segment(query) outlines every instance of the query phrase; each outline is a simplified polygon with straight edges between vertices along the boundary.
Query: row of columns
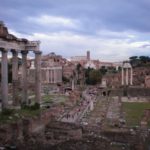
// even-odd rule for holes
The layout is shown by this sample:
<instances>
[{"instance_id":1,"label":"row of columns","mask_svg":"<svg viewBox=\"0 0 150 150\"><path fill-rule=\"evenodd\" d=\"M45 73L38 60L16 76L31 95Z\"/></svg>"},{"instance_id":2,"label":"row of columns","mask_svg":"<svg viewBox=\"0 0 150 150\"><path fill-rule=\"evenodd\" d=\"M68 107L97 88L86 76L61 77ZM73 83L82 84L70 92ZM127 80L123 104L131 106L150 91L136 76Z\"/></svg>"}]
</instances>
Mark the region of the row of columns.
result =
<instances>
[{"instance_id":1,"label":"row of columns","mask_svg":"<svg viewBox=\"0 0 150 150\"><path fill-rule=\"evenodd\" d=\"M122 68L122 85L133 85L133 72L132 68Z\"/></svg>"},{"instance_id":2,"label":"row of columns","mask_svg":"<svg viewBox=\"0 0 150 150\"><path fill-rule=\"evenodd\" d=\"M7 56L8 50L4 49L5 48L0 48L1 53L2 51L1 69L1 83L2 101L2 109L7 109L8 107L8 61ZM19 84L18 75L18 51L16 50L11 50L12 54L12 89L13 105L15 106L20 106L18 96L19 93L18 88ZM41 52L39 51L34 51L35 55L35 101L36 103L40 103L41 97ZM27 90L28 92L27 69L27 57L28 51L23 50L22 52L21 50L22 58L22 99L21 103L25 105L29 105L28 96Z\"/></svg>"},{"instance_id":3,"label":"row of columns","mask_svg":"<svg viewBox=\"0 0 150 150\"><path fill-rule=\"evenodd\" d=\"M49 83L57 83L62 82L62 70L60 69L56 69L58 68L54 69L56 68L52 69L46 69L46 81Z\"/></svg>"}]
</instances>

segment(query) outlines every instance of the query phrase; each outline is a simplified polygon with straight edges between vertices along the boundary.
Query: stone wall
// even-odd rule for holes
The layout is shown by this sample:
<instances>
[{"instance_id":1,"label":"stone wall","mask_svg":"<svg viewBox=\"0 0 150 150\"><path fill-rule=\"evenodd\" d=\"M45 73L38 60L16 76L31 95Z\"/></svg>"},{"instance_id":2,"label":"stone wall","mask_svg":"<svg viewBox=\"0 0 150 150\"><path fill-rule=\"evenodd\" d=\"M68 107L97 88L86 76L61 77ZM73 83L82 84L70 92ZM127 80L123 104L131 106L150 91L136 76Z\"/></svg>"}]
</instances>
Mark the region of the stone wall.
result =
<instances>
[{"instance_id":1,"label":"stone wall","mask_svg":"<svg viewBox=\"0 0 150 150\"><path fill-rule=\"evenodd\" d=\"M101 149L106 150L115 150L111 148L113 143L117 144L117 143L122 145L122 149L123 147L124 145L128 147L124 147L127 150L147 150L146 144L143 143L145 143L141 137L141 133L137 130L136 129L133 133L128 129L124 130L110 131L100 131L97 127L94 131L92 127L90 128L92 129L86 129L74 124L59 122L52 121L48 123L43 133L45 134L41 135L43 134L36 134L31 131L33 131L32 129L36 127L34 126L30 127L28 126L33 125L32 121L26 119L21 122L17 122L16 124L6 125L0 126L0 146L7 144L13 145L13 144L17 146L18 149L27 150L40 149L44 150L48 149L59 150L76 150L80 149L85 150L97 150ZM42 118L41 121L43 120Z\"/></svg>"},{"instance_id":2,"label":"stone wall","mask_svg":"<svg viewBox=\"0 0 150 150\"><path fill-rule=\"evenodd\" d=\"M46 137L47 140L51 143L56 144L61 142L70 140L75 139L73 140L78 140L82 138L82 131L81 127L74 124L67 123L61 122L52 122L48 124L45 129Z\"/></svg>"},{"instance_id":3,"label":"stone wall","mask_svg":"<svg viewBox=\"0 0 150 150\"><path fill-rule=\"evenodd\" d=\"M150 88L145 88L131 87L133 88L127 87L129 88L124 88L112 89L111 91L111 95L114 96L123 96L138 97L143 97L141 96L146 97L150 96Z\"/></svg>"},{"instance_id":4,"label":"stone wall","mask_svg":"<svg viewBox=\"0 0 150 150\"><path fill-rule=\"evenodd\" d=\"M44 112L43 112L38 116L31 118L26 118L22 119L22 120L7 124L0 124L0 146L3 145L15 143L19 140L20 141L24 140L32 135L32 133L38 132L42 132L40 131L44 130L45 125L49 123L50 120L52 120L53 116L52 112L48 110Z\"/></svg>"}]
</instances>

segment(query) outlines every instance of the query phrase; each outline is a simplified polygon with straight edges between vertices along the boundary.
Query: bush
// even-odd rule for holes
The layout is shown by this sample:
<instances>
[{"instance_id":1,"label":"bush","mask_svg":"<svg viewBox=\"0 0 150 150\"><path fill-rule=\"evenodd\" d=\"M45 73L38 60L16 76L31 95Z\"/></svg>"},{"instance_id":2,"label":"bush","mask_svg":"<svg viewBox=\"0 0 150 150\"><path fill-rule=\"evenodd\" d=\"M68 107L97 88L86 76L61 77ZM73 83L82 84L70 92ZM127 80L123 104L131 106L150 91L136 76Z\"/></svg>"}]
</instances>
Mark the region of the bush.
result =
<instances>
[{"instance_id":1,"label":"bush","mask_svg":"<svg viewBox=\"0 0 150 150\"><path fill-rule=\"evenodd\" d=\"M101 82L102 75L99 70L89 69L87 69L86 72L86 84L93 85L97 84Z\"/></svg>"},{"instance_id":2,"label":"bush","mask_svg":"<svg viewBox=\"0 0 150 150\"><path fill-rule=\"evenodd\" d=\"M12 114L13 114L14 110L12 109L3 109L2 111L2 115L7 115L8 116Z\"/></svg>"},{"instance_id":3,"label":"bush","mask_svg":"<svg viewBox=\"0 0 150 150\"><path fill-rule=\"evenodd\" d=\"M40 104L39 103L35 103L35 104L30 106L22 104L21 108L23 109L34 110L40 109Z\"/></svg>"},{"instance_id":4,"label":"bush","mask_svg":"<svg viewBox=\"0 0 150 150\"><path fill-rule=\"evenodd\" d=\"M38 103L33 104L35 105L30 106L31 111L32 110L35 110L40 109L40 104Z\"/></svg>"},{"instance_id":5,"label":"bush","mask_svg":"<svg viewBox=\"0 0 150 150\"><path fill-rule=\"evenodd\" d=\"M66 83L70 82L70 81L67 77L63 76L62 79L63 82Z\"/></svg>"},{"instance_id":6,"label":"bush","mask_svg":"<svg viewBox=\"0 0 150 150\"><path fill-rule=\"evenodd\" d=\"M64 102L60 102L60 105L65 106L65 103Z\"/></svg>"}]
</instances>

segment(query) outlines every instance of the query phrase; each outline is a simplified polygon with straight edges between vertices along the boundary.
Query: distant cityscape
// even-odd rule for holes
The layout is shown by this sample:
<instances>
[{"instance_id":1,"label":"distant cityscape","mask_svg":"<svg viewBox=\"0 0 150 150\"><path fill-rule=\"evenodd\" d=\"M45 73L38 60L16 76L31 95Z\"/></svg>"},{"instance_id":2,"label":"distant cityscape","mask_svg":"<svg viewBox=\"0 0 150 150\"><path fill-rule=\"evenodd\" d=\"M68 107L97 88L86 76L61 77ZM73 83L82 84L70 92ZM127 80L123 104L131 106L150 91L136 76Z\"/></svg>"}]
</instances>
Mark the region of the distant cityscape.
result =
<instances>
[{"instance_id":1,"label":"distant cityscape","mask_svg":"<svg viewBox=\"0 0 150 150\"><path fill-rule=\"evenodd\" d=\"M0 50L1 54L0 65L1 72L0 73L1 84L0 91L0 150L15 149L27 150L38 149L44 150L48 149L61 150L77 150L81 149L90 150L148 150L150 146L150 56L132 56L127 60L122 60L122 62L105 62L98 60L91 59L90 49L84 56L72 56L69 60L60 55L53 52L43 55L40 46L40 41L32 41L23 38L19 38L14 35L10 34L8 28L0 21ZM34 53L34 58L29 57L30 52ZM10 53L13 57L8 57Z\"/></svg>"}]
</instances>

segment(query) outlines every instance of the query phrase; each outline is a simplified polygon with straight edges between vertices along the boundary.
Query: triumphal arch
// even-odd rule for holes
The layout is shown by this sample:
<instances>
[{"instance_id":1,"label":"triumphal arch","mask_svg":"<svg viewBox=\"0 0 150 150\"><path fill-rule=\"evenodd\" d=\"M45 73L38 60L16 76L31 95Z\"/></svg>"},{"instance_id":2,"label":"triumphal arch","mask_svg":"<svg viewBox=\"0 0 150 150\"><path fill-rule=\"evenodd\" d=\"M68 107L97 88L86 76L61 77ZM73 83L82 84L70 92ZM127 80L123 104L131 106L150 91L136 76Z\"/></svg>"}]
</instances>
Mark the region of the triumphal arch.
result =
<instances>
[{"instance_id":1,"label":"triumphal arch","mask_svg":"<svg viewBox=\"0 0 150 150\"><path fill-rule=\"evenodd\" d=\"M21 104L28 105L29 103L28 98L28 94L27 89L28 91L27 71L27 56L29 51L33 51L35 55L35 103L40 103L41 97L41 59L40 42L38 41L30 41L26 39L20 38L18 38L13 35L9 33L7 28L2 21L1 23L0 21L0 42L1 62L1 96L2 106L2 110L8 108L8 52L11 52L12 54L12 94L13 104L14 106L18 106ZM21 92L22 98L20 103L18 100L18 94L20 94L18 90L18 86L19 82L18 77L18 55L20 55L21 53L22 68L21 87L22 91Z\"/></svg>"}]
</instances>

